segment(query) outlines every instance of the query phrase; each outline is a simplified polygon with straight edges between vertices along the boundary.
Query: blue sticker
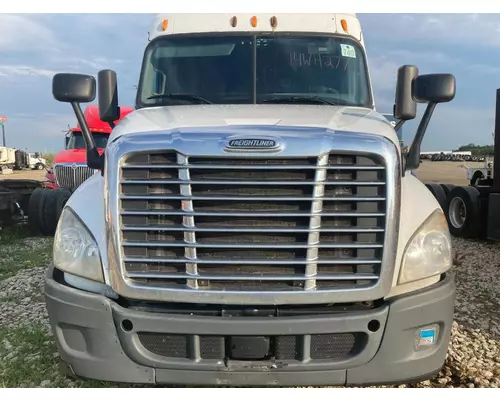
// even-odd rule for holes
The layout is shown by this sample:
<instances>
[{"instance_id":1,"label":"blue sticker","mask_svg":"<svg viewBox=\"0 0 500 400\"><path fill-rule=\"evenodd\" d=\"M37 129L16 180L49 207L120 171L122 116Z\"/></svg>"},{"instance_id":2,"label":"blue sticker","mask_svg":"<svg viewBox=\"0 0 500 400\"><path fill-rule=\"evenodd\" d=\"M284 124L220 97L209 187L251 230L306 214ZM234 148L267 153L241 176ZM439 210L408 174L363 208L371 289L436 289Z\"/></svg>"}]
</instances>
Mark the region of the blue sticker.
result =
<instances>
[{"instance_id":1,"label":"blue sticker","mask_svg":"<svg viewBox=\"0 0 500 400\"><path fill-rule=\"evenodd\" d=\"M436 330L434 329L427 329L425 330L421 330L419 333L420 341L419 339L419 344L421 345L428 344L432 344L435 342Z\"/></svg>"}]
</instances>

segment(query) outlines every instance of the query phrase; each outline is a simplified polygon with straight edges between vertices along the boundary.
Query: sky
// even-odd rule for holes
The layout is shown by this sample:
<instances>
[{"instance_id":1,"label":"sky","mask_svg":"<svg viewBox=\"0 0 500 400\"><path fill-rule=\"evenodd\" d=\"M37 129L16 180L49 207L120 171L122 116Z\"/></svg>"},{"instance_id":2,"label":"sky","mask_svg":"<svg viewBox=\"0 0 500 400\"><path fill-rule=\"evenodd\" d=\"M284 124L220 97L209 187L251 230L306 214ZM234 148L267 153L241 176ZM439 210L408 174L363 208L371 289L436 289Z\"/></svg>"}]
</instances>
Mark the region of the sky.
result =
<instances>
[{"instance_id":1,"label":"sky","mask_svg":"<svg viewBox=\"0 0 500 400\"><path fill-rule=\"evenodd\" d=\"M109 68L117 72L120 104L133 106L142 56L147 42L147 33L153 18L152 14L0 14L0 115L8 118L6 125L7 146L47 153L60 151L64 144L64 130L76 123L70 105L55 101L51 92L52 76L58 72L74 72L96 74L100 69ZM363 29L377 111L391 113L398 67L405 64L416 65L421 73L453 73L457 82L457 96L452 102L438 105L430 124L422 147L422 151L449 150L468 143L492 144L496 89L500 87L500 14L358 14ZM405 143L410 143L425 106L419 104L419 113L416 119L407 123L403 130Z\"/></svg>"}]
</instances>

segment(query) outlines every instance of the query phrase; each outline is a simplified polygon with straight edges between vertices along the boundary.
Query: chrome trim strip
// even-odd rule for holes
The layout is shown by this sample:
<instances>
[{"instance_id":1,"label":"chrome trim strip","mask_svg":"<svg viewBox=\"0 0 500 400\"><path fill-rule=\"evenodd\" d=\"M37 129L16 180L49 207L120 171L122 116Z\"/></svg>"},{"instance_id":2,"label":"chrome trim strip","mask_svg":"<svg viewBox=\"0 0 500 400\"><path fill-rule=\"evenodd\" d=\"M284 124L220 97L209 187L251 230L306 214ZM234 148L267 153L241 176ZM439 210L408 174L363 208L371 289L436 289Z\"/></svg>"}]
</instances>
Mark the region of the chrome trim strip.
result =
<instances>
[{"instance_id":1,"label":"chrome trim strip","mask_svg":"<svg viewBox=\"0 0 500 400\"><path fill-rule=\"evenodd\" d=\"M152 286L136 282L127 275L123 264L128 260L123 253L121 229L140 230L121 226L120 217L120 206L121 198L131 199L121 193L122 168L127 169L139 168L139 165L124 165L124 156L128 153L162 153L171 149L188 157L229 157L224 150L225 139L239 135L248 136L248 127L222 126L216 135L212 127L207 133L202 128L177 130L170 132L153 132L125 135L108 144L105 174L108 190L106 194L107 202L110 278L113 289L123 297L135 299L194 303L263 305L268 304L314 304L336 302L368 301L383 298L391 289L395 265L398 235L401 188L401 163L398 145L386 138L375 135L327 130L319 128L303 128L299 135L295 127L253 127L258 133L272 135L279 131L279 140L287 146L278 156L283 158L302 157L319 157L331 151L336 154L357 154L377 157L386 169L385 195L376 200L385 200L386 229L321 229L321 231L342 232L364 231L373 232L384 232L384 249L378 282L369 287L354 287L323 290L315 289L306 290L260 291L209 290ZM384 167L340 165L324 169L379 170ZM316 169L316 166L295 166L298 168L284 168L280 166L259 166L251 166L257 169ZM245 153L244 157L268 158L277 156L264 152ZM190 164L189 169L205 168L217 169L218 166ZM179 168L178 166L152 165L146 168ZM188 202L197 198L184 194L178 197ZM274 232L288 232L297 230L269 229ZM229 231L226 229L205 229L205 231ZM328 200L318 196L308 200ZM274 265L277 260L261 260ZM196 274L191 281L202 279ZM233 166L239 169L247 169L247 166ZM166 196L155 196L160 199L173 198ZM311 232L305 226L303 232ZM208 197L212 200L220 197ZM198 227L192 231L201 231ZM337 201L342 199L330 198ZM256 230L242 230L251 232ZM191 220L184 224L189 225Z\"/></svg>"},{"instance_id":2,"label":"chrome trim strip","mask_svg":"<svg viewBox=\"0 0 500 400\"><path fill-rule=\"evenodd\" d=\"M289 233L297 233L301 232L306 233L310 233L310 228L269 228L265 229L259 228L212 228L198 227L196 228L192 227L188 228L180 227L163 227L159 226L145 227L136 227L122 226L122 231L180 231L191 230L199 232L253 232L257 233L262 232ZM367 233L384 232L384 228L319 228L317 232L356 233Z\"/></svg>"},{"instance_id":3,"label":"chrome trim strip","mask_svg":"<svg viewBox=\"0 0 500 400\"><path fill-rule=\"evenodd\" d=\"M287 265L291 264L296 265L308 264L312 261L308 258L302 260L298 259L288 260L278 260L274 259L271 261L267 259L239 259L237 264L254 265L265 265L269 264L276 265ZM134 258L131 257L122 259L125 262L132 263L136 262L139 263L143 262L148 263L189 263L193 258L188 257L182 258ZM368 259L349 259L345 260L339 259L331 260L333 259L323 259L320 263L331 265L362 265L381 264L383 261ZM193 259L195 260L197 264L210 264L231 265L235 264L234 260L221 259L217 259Z\"/></svg>"},{"instance_id":4,"label":"chrome trim strip","mask_svg":"<svg viewBox=\"0 0 500 400\"><path fill-rule=\"evenodd\" d=\"M150 195L123 195L119 199L124 200L198 200L243 201L310 201L314 201L320 199L324 201L357 201L361 202L372 201L383 201L387 199L384 197L350 197L346 196L338 197L324 197L320 196L306 197L271 196L260 197L256 196L198 196L182 195L178 196L174 195L172 196Z\"/></svg>"},{"instance_id":5,"label":"chrome trim strip","mask_svg":"<svg viewBox=\"0 0 500 400\"><path fill-rule=\"evenodd\" d=\"M289 249L298 248L310 248L310 243L276 244L242 243L194 243L176 242L166 243L162 242L158 243L154 242L130 242L124 241L121 246L130 247L156 247L160 248L165 247L185 247L208 248L249 248L253 249L256 248L260 249L269 248ZM375 243L369 244L362 243L358 244L356 242L346 243L335 242L333 243L314 243L315 247L320 248L351 248L355 249L360 248L382 248L384 245Z\"/></svg>"},{"instance_id":6,"label":"chrome trim strip","mask_svg":"<svg viewBox=\"0 0 500 400\"><path fill-rule=\"evenodd\" d=\"M195 224L193 216L183 216L183 226L191 230L184 230L184 240L188 243L195 244L196 242ZM190 183L180 184L180 189L181 195L187 199L192 197L191 187ZM196 247L189 246L185 248L185 256L187 260L197 260L197 254ZM188 168L179 168L179 178L181 182L190 182L190 173ZM196 263L186 263L186 274L190 276L196 276L198 275ZM190 213L194 212L192 200L184 200L181 202L183 211ZM177 154L177 163L180 165L188 165L188 158L181 154ZM189 279L187 282L187 286L192 289L198 289L198 281L195 279Z\"/></svg>"},{"instance_id":7,"label":"chrome trim strip","mask_svg":"<svg viewBox=\"0 0 500 400\"><path fill-rule=\"evenodd\" d=\"M171 279L216 280L235 280L234 275L198 275L194 277L188 274L170 274L138 273L127 273L127 277L139 279ZM295 276L282 274L284 275L238 275L237 280L246 281L264 280L268 281L272 281L276 280L281 281L307 281L307 277L297 275ZM328 280L335 281L358 280L377 280L379 276L372 274L361 274L357 275L339 274L338 275L332 274L330 275L316 275L313 280Z\"/></svg>"},{"instance_id":8,"label":"chrome trim strip","mask_svg":"<svg viewBox=\"0 0 500 400\"><path fill-rule=\"evenodd\" d=\"M307 279L304 285L304 290L313 290L316 286L317 267L318 251L318 245L320 240L321 218L325 188L324 183L327 175L326 170L321 167L328 166L329 152L318 157L317 166L315 173L313 193L313 199L311 206L311 213L314 215L310 218L309 227L310 231L308 235L307 264L305 270L305 276L312 279Z\"/></svg>"},{"instance_id":9,"label":"chrome trim strip","mask_svg":"<svg viewBox=\"0 0 500 400\"><path fill-rule=\"evenodd\" d=\"M202 185L241 185L241 183L228 180L229 181L194 181L172 180L122 180L120 184L139 184L158 185L179 184ZM288 186L301 185L299 186L308 185L317 185L317 182L306 182L288 181L284 180L279 182L273 181L245 181L243 185L273 185ZM343 181L340 180L336 181L326 181L321 184L326 185L346 186L350 185L363 186L384 186L386 182L370 181L361 182L351 181ZM322 171L326 174L326 168Z\"/></svg>"},{"instance_id":10,"label":"chrome trim strip","mask_svg":"<svg viewBox=\"0 0 500 400\"><path fill-rule=\"evenodd\" d=\"M353 212L323 212L313 213L291 212L257 212L253 213L237 212L226 212L222 211L218 212L211 212L195 211L190 213L182 211L147 210L149 211L121 211L120 215L124 216L129 215L137 215L166 216L170 215L191 216L215 216L238 217L267 217L271 216L290 217L310 217L314 215L337 217L383 217L386 213L368 212L361 212L357 213Z\"/></svg>"},{"instance_id":11,"label":"chrome trim strip","mask_svg":"<svg viewBox=\"0 0 500 400\"><path fill-rule=\"evenodd\" d=\"M269 166L255 165L251 167L251 169L266 170L316 170L317 167L308 165L300 166ZM121 168L126 169L143 169L147 168L152 169L177 169L177 166L171 165L157 165L153 164L149 165L143 164L123 164ZM326 170L383 170L383 167L375 166L355 166L338 164L333 167L325 167ZM190 169L226 169L228 166L212 165L193 164ZM249 169L248 166L240 166L236 165L231 168L238 169ZM260 156L264 156L261 153Z\"/></svg>"}]
</instances>

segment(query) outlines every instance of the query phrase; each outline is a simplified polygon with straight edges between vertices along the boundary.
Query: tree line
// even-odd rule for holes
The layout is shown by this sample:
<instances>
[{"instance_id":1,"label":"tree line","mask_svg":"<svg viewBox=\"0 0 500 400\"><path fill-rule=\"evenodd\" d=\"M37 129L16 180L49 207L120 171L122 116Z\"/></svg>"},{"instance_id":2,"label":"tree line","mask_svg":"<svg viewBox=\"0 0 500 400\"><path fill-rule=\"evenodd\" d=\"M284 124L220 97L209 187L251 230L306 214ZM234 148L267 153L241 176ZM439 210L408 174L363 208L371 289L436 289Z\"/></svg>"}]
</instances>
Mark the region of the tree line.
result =
<instances>
[{"instance_id":1,"label":"tree line","mask_svg":"<svg viewBox=\"0 0 500 400\"><path fill-rule=\"evenodd\" d=\"M468 144L460 146L458 149L452 151L471 151L472 155L475 156L493 156L494 154L494 146L492 145L477 145L473 143Z\"/></svg>"}]
</instances>

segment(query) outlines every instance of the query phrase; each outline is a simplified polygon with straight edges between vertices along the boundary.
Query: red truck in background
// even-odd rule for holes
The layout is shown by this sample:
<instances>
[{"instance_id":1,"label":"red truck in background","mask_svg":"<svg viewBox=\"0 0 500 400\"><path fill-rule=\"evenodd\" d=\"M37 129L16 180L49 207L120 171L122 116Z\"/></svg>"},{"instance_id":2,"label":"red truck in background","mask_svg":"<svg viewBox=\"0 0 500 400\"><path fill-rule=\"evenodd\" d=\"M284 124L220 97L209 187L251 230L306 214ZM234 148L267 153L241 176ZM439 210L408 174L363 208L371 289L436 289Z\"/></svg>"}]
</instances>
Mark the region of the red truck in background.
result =
<instances>
[{"instance_id":1,"label":"red truck in background","mask_svg":"<svg viewBox=\"0 0 500 400\"><path fill-rule=\"evenodd\" d=\"M86 150L84 141L80 126L78 124L76 128L71 128L66 136L65 149L61 151L55 156L53 164L45 175L46 181L43 186L50 189L62 188L72 192L97 171L89 168L86 163ZM97 146L100 155L104 151L110 134L112 130L109 124L100 120L98 106L94 105L90 105L84 110L84 115ZM133 107L120 107L120 117L115 124L129 113L133 111Z\"/></svg>"},{"instance_id":2,"label":"red truck in background","mask_svg":"<svg viewBox=\"0 0 500 400\"><path fill-rule=\"evenodd\" d=\"M87 154L81 129L79 123L75 128L71 128L66 136L65 149L61 151L55 156L53 164L45 175L46 180L41 188L36 189L30 197L28 220L34 230L45 235L52 235L55 231L63 207L71 195L80 185L98 171L88 167L86 161ZM99 118L99 110L97 105L88 105L83 113L98 148L99 155L103 153L112 130L111 126ZM116 121L115 125L128 114L133 111L133 107L120 107L120 118Z\"/></svg>"}]
</instances>

